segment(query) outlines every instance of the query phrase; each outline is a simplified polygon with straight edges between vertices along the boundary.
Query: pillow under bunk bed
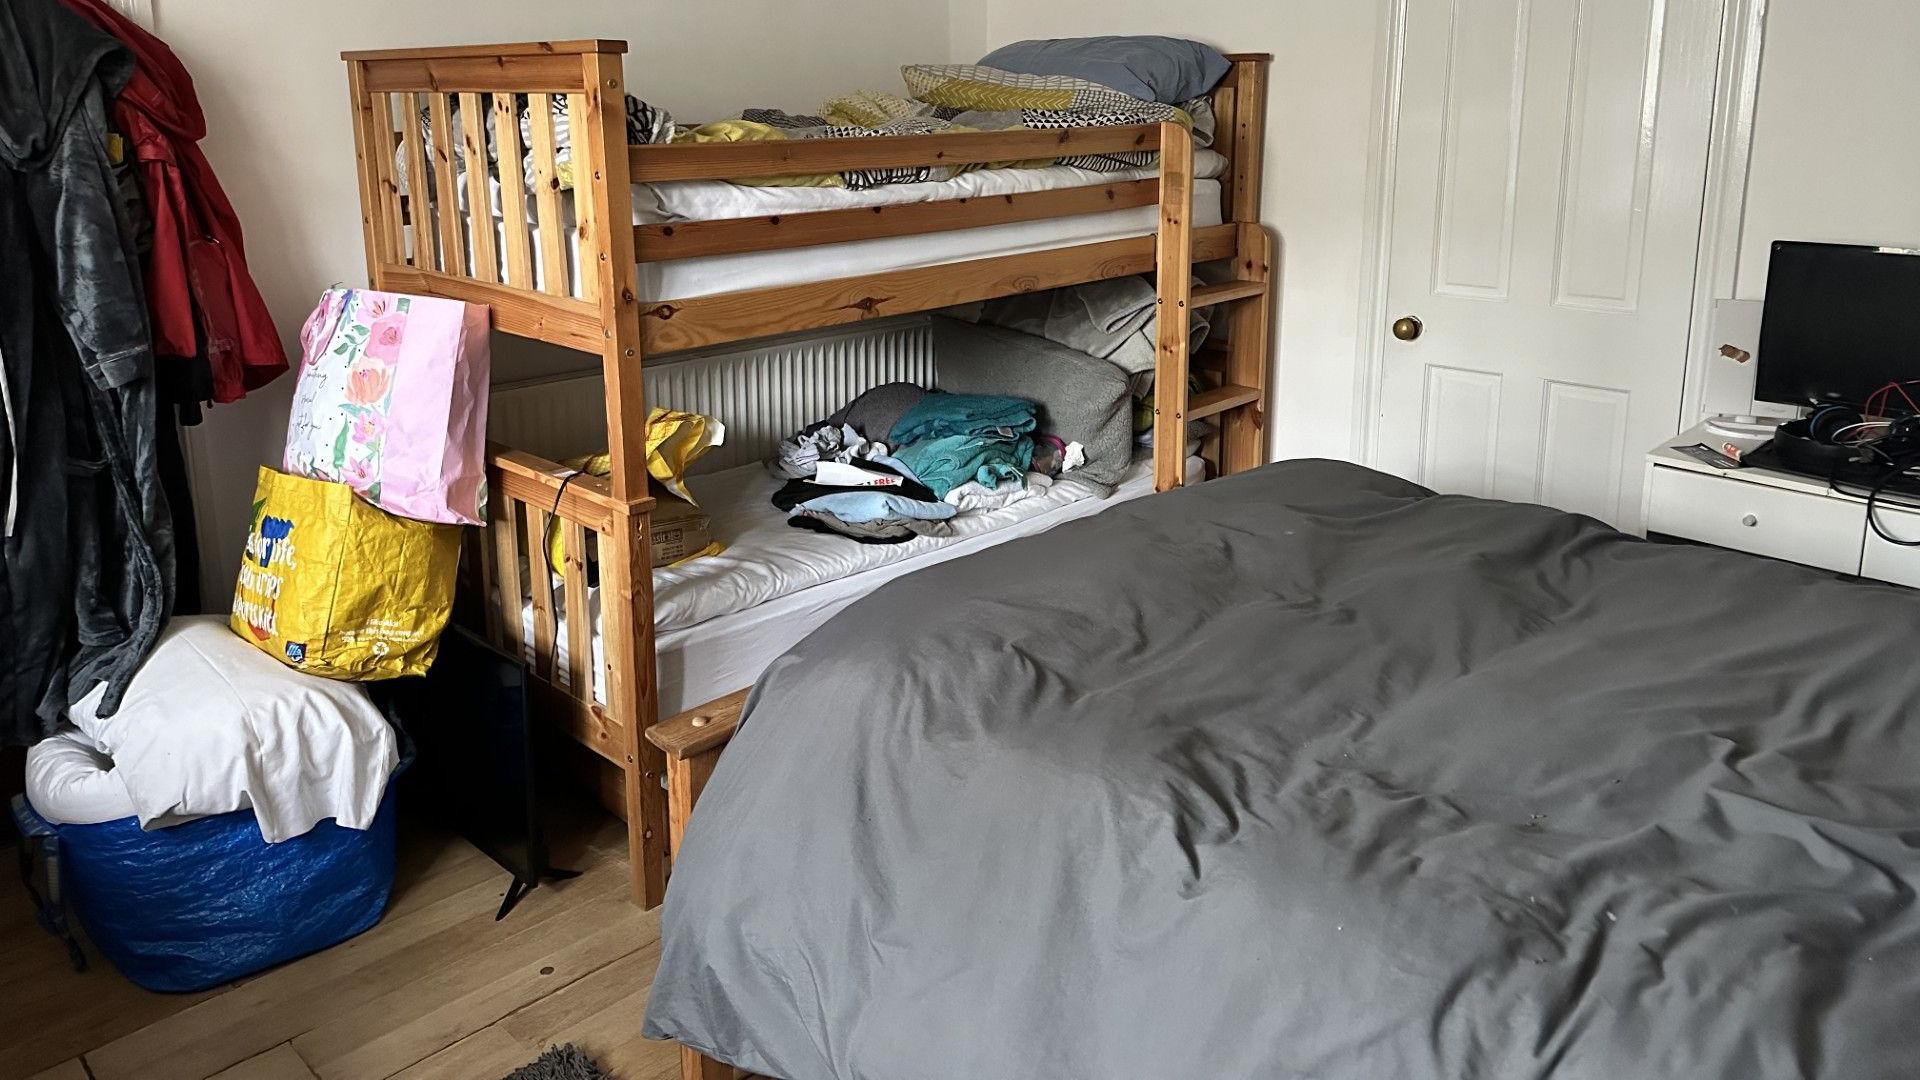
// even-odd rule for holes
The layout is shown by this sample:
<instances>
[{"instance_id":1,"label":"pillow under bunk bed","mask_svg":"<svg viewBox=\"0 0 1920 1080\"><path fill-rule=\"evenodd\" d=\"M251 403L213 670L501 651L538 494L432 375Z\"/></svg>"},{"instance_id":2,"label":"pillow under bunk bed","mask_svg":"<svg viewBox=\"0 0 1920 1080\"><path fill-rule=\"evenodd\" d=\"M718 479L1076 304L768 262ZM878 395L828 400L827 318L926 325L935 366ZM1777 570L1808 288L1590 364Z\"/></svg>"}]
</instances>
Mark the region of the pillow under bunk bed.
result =
<instances>
[{"instance_id":1,"label":"pillow under bunk bed","mask_svg":"<svg viewBox=\"0 0 1920 1080\"><path fill-rule=\"evenodd\" d=\"M1038 406L1038 433L1084 446L1086 459L1071 475L1098 488L1107 495L1126 473L1132 459L1131 396L1127 374L1111 363L1044 338L998 327L937 317L932 321L938 389L961 394L997 394L1034 401Z\"/></svg>"}]
</instances>

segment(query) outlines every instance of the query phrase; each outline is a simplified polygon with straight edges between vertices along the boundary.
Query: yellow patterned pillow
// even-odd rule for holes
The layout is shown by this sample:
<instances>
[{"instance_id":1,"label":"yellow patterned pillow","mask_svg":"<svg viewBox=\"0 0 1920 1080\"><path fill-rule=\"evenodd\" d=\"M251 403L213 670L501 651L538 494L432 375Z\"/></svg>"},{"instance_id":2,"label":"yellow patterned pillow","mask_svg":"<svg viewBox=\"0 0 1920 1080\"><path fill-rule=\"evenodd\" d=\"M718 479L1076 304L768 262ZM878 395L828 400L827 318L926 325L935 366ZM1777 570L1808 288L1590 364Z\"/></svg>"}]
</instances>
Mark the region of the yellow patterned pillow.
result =
<instances>
[{"instance_id":1,"label":"yellow patterned pillow","mask_svg":"<svg viewBox=\"0 0 1920 1080\"><path fill-rule=\"evenodd\" d=\"M1109 87L1068 76L1023 74L977 65L909 65L902 68L902 75L915 99L938 107L977 111L1014 111L1070 113L1074 122L1037 124L1030 116L1026 123L1035 126L1100 126L1175 121L1191 128L1193 118L1183 110L1169 105L1141 100Z\"/></svg>"},{"instance_id":2,"label":"yellow patterned pillow","mask_svg":"<svg viewBox=\"0 0 1920 1080\"><path fill-rule=\"evenodd\" d=\"M1029 109L1042 110L1064 110L1078 105L1077 91L1105 89L1072 77L1023 75L970 65L910 65L902 68L902 74L914 98L932 105L964 110L1001 111Z\"/></svg>"},{"instance_id":3,"label":"yellow patterned pillow","mask_svg":"<svg viewBox=\"0 0 1920 1080\"><path fill-rule=\"evenodd\" d=\"M868 128L878 127L889 122L916 115L920 109L914 102L890 93L874 90L859 90L827 99L819 108L819 115L830 124Z\"/></svg>"}]
</instances>

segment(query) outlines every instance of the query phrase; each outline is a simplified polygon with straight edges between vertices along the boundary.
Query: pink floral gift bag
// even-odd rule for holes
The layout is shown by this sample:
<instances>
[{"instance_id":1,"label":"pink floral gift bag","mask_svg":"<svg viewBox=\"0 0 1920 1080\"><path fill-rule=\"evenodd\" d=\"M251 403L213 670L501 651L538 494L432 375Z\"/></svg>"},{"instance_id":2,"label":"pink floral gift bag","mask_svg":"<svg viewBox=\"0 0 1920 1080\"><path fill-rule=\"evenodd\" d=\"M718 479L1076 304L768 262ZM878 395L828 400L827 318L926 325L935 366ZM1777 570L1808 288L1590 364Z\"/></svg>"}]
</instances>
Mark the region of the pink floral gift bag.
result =
<instances>
[{"instance_id":1,"label":"pink floral gift bag","mask_svg":"<svg viewBox=\"0 0 1920 1080\"><path fill-rule=\"evenodd\" d=\"M485 441L490 357L487 308L458 301L355 289L331 289L324 296L302 329L303 360L288 430L283 467L289 473L348 485L373 505L396 515L436 523L481 525L486 518Z\"/></svg>"}]
</instances>

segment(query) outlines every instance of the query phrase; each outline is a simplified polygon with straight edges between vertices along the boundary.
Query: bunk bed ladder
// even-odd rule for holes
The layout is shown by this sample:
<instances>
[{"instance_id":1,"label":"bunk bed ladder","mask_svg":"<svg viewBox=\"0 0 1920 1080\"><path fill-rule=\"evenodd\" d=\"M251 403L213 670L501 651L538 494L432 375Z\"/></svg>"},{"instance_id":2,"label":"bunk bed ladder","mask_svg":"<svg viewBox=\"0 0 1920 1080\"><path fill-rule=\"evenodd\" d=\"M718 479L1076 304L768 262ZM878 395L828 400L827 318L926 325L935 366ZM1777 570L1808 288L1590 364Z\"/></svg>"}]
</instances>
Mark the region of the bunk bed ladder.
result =
<instances>
[{"instance_id":1,"label":"bunk bed ladder","mask_svg":"<svg viewBox=\"0 0 1920 1080\"><path fill-rule=\"evenodd\" d=\"M1262 440L1269 351L1271 236L1258 221L1258 171L1236 170L1226 197L1236 236L1231 278L1215 283L1193 285L1192 204L1192 145L1186 131L1177 124L1166 124L1161 139L1161 210L1156 255L1158 306L1153 434L1156 490L1164 492L1185 485L1189 424L1203 421L1209 430L1202 440L1202 455L1218 475L1230 475L1256 467L1265 461ZM1224 340L1211 339L1191 356L1190 312L1227 305ZM1245 146L1257 146L1258 131L1237 133Z\"/></svg>"}]
</instances>

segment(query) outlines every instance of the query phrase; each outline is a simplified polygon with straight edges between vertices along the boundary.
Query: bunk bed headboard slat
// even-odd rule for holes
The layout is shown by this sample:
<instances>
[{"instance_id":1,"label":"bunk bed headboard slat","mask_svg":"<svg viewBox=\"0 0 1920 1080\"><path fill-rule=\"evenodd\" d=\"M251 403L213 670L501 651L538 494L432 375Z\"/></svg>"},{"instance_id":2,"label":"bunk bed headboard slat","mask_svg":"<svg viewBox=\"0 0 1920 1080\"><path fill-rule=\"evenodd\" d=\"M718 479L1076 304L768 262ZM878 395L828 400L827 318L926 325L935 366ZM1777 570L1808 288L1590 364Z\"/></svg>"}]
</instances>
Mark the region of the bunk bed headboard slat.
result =
<instances>
[{"instance_id":1,"label":"bunk bed headboard slat","mask_svg":"<svg viewBox=\"0 0 1920 1080\"><path fill-rule=\"evenodd\" d=\"M499 282L499 265L492 222L486 129L487 109L483 102L486 95L468 92L458 95L461 124L461 139L467 166L465 170L468 212L465 216L468 222L472 276L484 282Z\"/></svg>"},{"instance_id":2,"label":"bunk bed headboard slat","mask_svg":"<svg viewBox=\"0 0 1920 1080\"><path fill-rule=\"evenodd\" d=\"M563 583L562 596L565 609L569 614L566 627L568 650L568 683L576 696L591 701L592 639L592 621L587 615L591 610L586 569L589 557L588 532L576 522L565 522L562 532L564 548Z\"/></svg>"},{"instance_id":3,"label":"bunk bed headboard slat","mask_svg":"<svg viewBox=\"0 0 1920 1080\"><path fill-rule=\"evenodd\" d=\"M436 250L436 230L430 226L430 198L427 194L428 175L423 135L419 118L420 103L417 94L409 91L399 95L401 106L401 130L405 155L411 242L407 262L418 269L427 270L439 266L439 259Z\"/></svg>"},{"instance_id":4,"label":"bunk bed headboard slat","mask_svg":"<svg viewBox=\"0 0 1920 1080\"><path fill-rule=\"evenodd\" d=\"M532 665L535 675L550 680L554 678L554 625L557 618L549 560L548 537L550 516L546 508L522 502L526 535L526 548L529 565L530 603L532 622Z\"/></svg>"},{"instance_id":5,"label":"bunk bed headboard slat","mask_svg":"<svg viewBox=\"0 0 1920 1080\"><path fill-rule=\"evenodd\" d=\"M465 247L459 215L452 144L450 111L447 94L436 92L428 94L428 139L430 147L429 166L433 175L433 198L440 245L440 271L451 275L468 276L465 267Z\"/></svg>"},{"instance_id":6,"label":"bunk bed headboard slat","mask_svg":"<svg viewBox=\"0 0 1920 1080\"><path fill-rule=\"evenodd\" d=\"M567 125L574 151L570 159L575 195L573 202L576 217L577 245L580 261L578 272L579 296L590 303L598 304L600 300L600 268L589 264L590 253L598 253L601 261L605 260L604 246L596 241L603 232L602 223L595 220L595 198L585 197L585 185L595 178L588 176L593 162L584 159L589 155L577 152L587 145L586 135L599 120L585 95L571 94L566 97ZM562 235L556 223L555 237ZM566 257L563 250L560 257L563 265Z\"/></svg>"},{"instance_id":7,"label":"bunk bed headboard slat","mask_svg":"<svg viewBox=\"0 0 1920 1080\"><path fill-rule=\"evenodd\" d=\"M506 253L504 282L518 288L532 289L537 287L533 267L527 221L527 196L524 157L515 94L494 94L494 127L502 195L502 216Z\"/></svg>"},{"instance_id":8,"label":"bunk bed headboard slat","mask_svg":"<svg viewBox=\"0 0 1920 1080\"><path fill-rule=\"evenodd\" d=\"M534 93L530 98L530 121L531 147L534 159L534 187L537 231L540 238L540 267L543 291L551 295L570 296L565 238L562 231L560 210L552 95Z\"/></svg>"},{"instance_id":9,"label":"bunk bed headboard slat","mask_svg":"<svg viewBox=\"0 0 1920 1080\"><path fill-rule=\"evenodd\" d=\"M405 238L395 160L393 151L395 138L394 115L396 97L410 98L411 95L397 95L381 92L371 94L371 122L368 129L376 183L374 192L378 205L377 209L384 246L380 250L381 258L398 258L405 248Z\"/></svg>"}]
</instances>

